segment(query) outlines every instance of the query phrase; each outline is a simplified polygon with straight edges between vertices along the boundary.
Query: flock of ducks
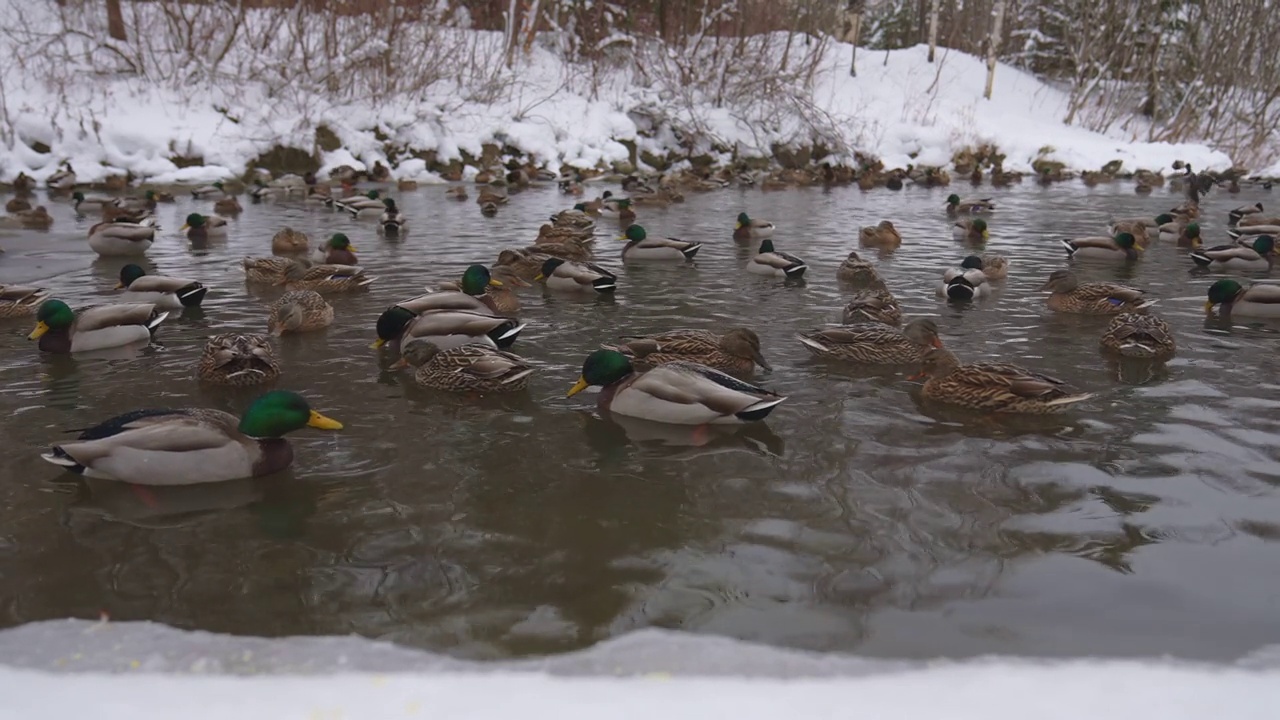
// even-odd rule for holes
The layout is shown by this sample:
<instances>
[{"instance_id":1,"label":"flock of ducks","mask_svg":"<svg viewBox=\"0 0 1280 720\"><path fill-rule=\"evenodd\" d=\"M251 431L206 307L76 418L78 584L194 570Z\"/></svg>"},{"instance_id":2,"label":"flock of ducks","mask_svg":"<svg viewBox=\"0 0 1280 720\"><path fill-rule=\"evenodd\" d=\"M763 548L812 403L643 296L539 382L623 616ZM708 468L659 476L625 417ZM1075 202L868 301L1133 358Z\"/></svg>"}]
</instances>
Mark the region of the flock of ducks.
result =
<instances>
[{"instance_id":1,"label":"flock of ducks","mask_svg":"<svg viewBox=\"0 0 1280 720\"><path fill-rule=\"evenodd\" d=\"M374 348L400 356L392 368L411 369L417 385L441 391L486 394L525 390L535 367L511 351L524 327L518 290L541 283L551 293L609 294L621 281L618 274L594 262L597 223L609 219L621 228L621 262L689 262L704 244L653 235L636 222L636 208L679 201L671 192L632 185L630 198L607 193L553 215L530 246L502 250L491 264L471 264L455 282L388 306L374 321ZM43 459L82 475L148 485L183 485L272 474L290 465L293 453L283 435L305 427L339 430L342 424L316 411L298 393L276 390L260 395L240 417L209 409L138 410L112 418L43 454ZM761 421L787 398L749 381L756 367L771 371L754 330L733 327L722 333L685 329L622 338L587 355L569 397L597 385L600 411L660 423L693 426ZM841 323L798 334L797 341L815 357L860 365L916 367L927 399L977 411L1038 414L1058 412L1093 396L1050 376L1009 363L962 363L942 341L935 323L924 317L903 322L901 307L873 264L853 250L837 269L837 280L851 290ZM239 332L210 337L193 371L201 382L244 387L270 384L282 373L271 338L323 329L335 321L331 296L367 291L377 278L366 274L347 235L336 232L314 249L306 234L284 227L270 241L273 254L242 259L246 283L283 287L284 293L267 309L266 334ZM35 317L31 338L47 353L75 353L149 343L170 312L199 306L210 289L196 279L152 275L130 262L119 271L119 302L76 310L38 286L0 286L0 318ZM1237 208L1229 214L1232 243L1205 248L1199 235L1199 182L1189 181L1187 200L1165 214L1113 220L1106 236L1061 240L1068 260L1128 263L1162 240L1185 249L1196 266L1210 272L1269 271L1275 256L1280 217L1265 217L1261 204ZM1154 303L1139 289L1108 282L1080 282L1070 269L1053 272L1043 286L1050 311L1111 318L1099 342L1105 353L1159 363L1177 352L1169 324L1147 311ZM49 178L48 189L70 198L76 213L100 212L104 218L89 229L88 246L102 256L142 256L156 239L155 205L173 198L153 191L134 197L83 194L64 174ZM310 177L290 176L257 184L248 194L253 201L302 202L374 220L387 236L407 232L408 222L393 200L376 190L332 189ZM775 247L773 224L739 213L732 231L733 241L755 249L744 271L785 281L803 278L808 263ZM988 252L971 254L940 276L936 292L950 302L980 300L1011 271L1006 257ZM1280 317L1280 287L1223 278L1209 286L1205 310L1240 316ZM190 191L195 200L212 203L213 213L189 213L182 230L194 246L224 236L241 203L220 182ZM981 245L996 205L988 198L964 199L952 194L945 205L956 241ZM859 230L862 248L895 248L904 241L891 220ZM508 201L506 193L482 184L477 203L486 215ZM466 188L453 185L447 197L467 199ZM561 190L574 195L580 189L561 180Z\"/></svg>"}]
</instances>

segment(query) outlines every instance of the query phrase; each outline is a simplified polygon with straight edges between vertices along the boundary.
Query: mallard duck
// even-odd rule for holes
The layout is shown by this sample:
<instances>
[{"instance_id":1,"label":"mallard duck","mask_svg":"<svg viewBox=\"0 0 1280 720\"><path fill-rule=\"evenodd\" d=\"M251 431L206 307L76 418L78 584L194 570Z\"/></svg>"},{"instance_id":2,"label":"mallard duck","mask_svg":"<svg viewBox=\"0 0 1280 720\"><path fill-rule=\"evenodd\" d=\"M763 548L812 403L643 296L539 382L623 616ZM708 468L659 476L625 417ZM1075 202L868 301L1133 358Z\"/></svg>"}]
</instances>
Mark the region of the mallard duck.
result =
<instances>
[{"instance_id":1,"label":"mallard duck","mask_svg":"<svg viewBox=\"0 0 1280 720\"><path fill-rule=\"evenodd\" d=\"M520 299L509 286L530 287L528 283L516 275L514 271L505 266L496 266L493 271L482 265L475 264L468 267L458 282L448 282L441 285L441 290L461 292L478 300L496 315L507 317L516 317L520 309Z\"/></svg>"},{"instance_id":2,"label":"mallard duck","mask_svg":"<svg viewBox=\"0 0 1280 720\"><path fill-rule=\"evenodd\" d=\"M594 242L594 226L586 228L580 228L568 226L555 226L551 224L542 224L534 244L546 244L572 242L586 246Z\"/></svg>"},{"instance_id":3,"label":"mallard duck","mask_svg":"<svg viewBox=\"0 0 1280 720\"><path fill-rule=\"evenodd\" d=\"M1170 225L1177 225L1176 244L1179 248L1199 249L1202 245L1201 231L1199 224L1194 223L1180 224L1170 223ZM1166 226L1161 226L1161 238L1164 239Z\"/></svg>"},{"instance_id":4,"label":"mallard duck","mask_svg":"<svg viewBox=\"0 0 1280 720\"><path fill-rule=\"evenodd\" d=\"M377 350L390 343L393 348L402 347L410 338L428 339L444 350L471 343L478 343L501 349L511 347L525 326L514 319L495 315L486 308L480 311L445 309L434 309L416 312L402 305L395 305L382 312L376 323L377 340L371 346Z\"/></svg>"},{"instance_id":5,"label":"mallard duck","mask_svg":"<svg viewBox=\"0 0 1280 720\"><path fill-rule=\"evenodd\" d=\"M1253 284L1247 287L1232 278L1215 281L1208 289L1207 294L1208 299L1204 306L1205 312L1210 313L1215 305L1221 305L1220 314L1225 317L1232 316L1270 318L1280 318L1280 285L1270 284Z\"/></svg>"},{"instance_id":6,"label":"mallard duck","mask_svg":"<svg viewBox=\"0 0 1280 720\"><path fill-rule=\"evenodd\" d=\"M0 285L0 319L26 317L36 314L39 306L49 297L49 293L43 288L29 286L11 285Z\"/></svg>"},{"instance_id":7,"label":"mallard duck","mask_svg":"<svg viewBox=\"0 0 1280 720\"><path fill-rule=\"evenodd\" d=\"M394 369L414 366L414 383L426 388L450 392L495 393L509 393L527 389L529 376L535 369L519 356L482 344L470 343L443 350L433 342L423 339L414 339L402 345L402 358L390 367Z\"/></svg>"},{"instance_id":8,"label":"mallard duck","mask_svg":"<svg viewBox=\"0 0 1280 720\"><path fill-rule=\"evenodd\" d=\"M45 206L41 205L29 210L16 212L13 216L22 227L30 229L48 229L53 223L53 219L49 214Z\"/></svg>"},{"instance_id":9,"label":"mallard duck","mask_svg":"<svg viewBox=\"0 0 1280 720\"><path fill-rule=\"evenodd\" d=\"M11 213L16 213L31 210L32 206L28 199L21 197L14 197L7 201L5 208L6 212Z\"/></svg>"},{"instance_id":10,"label":"mallard duck","mask_svg":"<svg viewBox=\"0 0 1280 720\"><path fill-rule=\"evenodd\" d=\"M532 249L506 249L501 251L493 267L503 267L521 280L533 282L541 272L543 265L551 256L541 252L536 246Z\"/></svg>"},{"instance_id":11,"label":"mallard duck","mask_svg":"<svg viewBox=\"0 0 1280 720\"><path fill-rule=\"evenodd\" d=\"M468 193L465 187L460 185L458 186L453 186L446 189L445 196L451 199L462 201L468 200Z\"/></svg>"},{"instance_id":12,"label":"mallard duck","mask_svg":"<svg viewBox=\"0 0 1280 720\"><path fill-rule=\"evenodd\" d=\"M214 336L209 339L197 363L196 374L199 380L223 385L241 387L263 384L273 381L280 376L280 367L267 336L256 334L227 333Z\"/></svg>"},{"instance_id":13,"label":"mallard duck","mask_svg":"<svg viewBox=\"0 0 1280 720\"><path fill-rule=\"evenodd\" d=\"M616 351L602 349L591 353L585 360L580 378L567 394L572 396L591 386L604 387L597 401L600 411L662 423L684 425L727 424L762 420L786 398L717 370L692 362L671 362L659 365L646 373L637 373L626 356Z\"/></svg>"},{"instance_id":14,"label":"mallard duck","mask_svg":"<svg viewBox=\"0 0 1280 720\"><path fill-rule=\"evenodd\" d=\"M901 319L901 309L893 295L886 289L868 289L856 293L845 306L842 317L844 325L852 325L868 322L874 322L889 325L898 325Z\"/></svg>"},{"instance_id":15,"label":"mallard duck","mask_svg":"<svg viewBox=\"0 0 1280 720\"><path fill-rule=\"evenodd\" d=\"M676 361L695 362L720 371L741 375L750 375L757 364L766 371L772 371L772 367L762 355L759 336L748 328L733 328L720 335L706 330L671 330L649 336L628 336L621 338L623 342L601 347L623 353L637 371L644 372L664 363Z\"/></svg>"},{"instance_id":16,"label":"mallard duck","mask_svg":"<svg viewBox=\"0 0 1280 720\"><path fill-rule=\"evenodd\" d=\"M80 191L74 191L72 195L74 209L78 211L84 208L101 209L104 205L115 205L116 197L98 194L86 195Z\"/></svg>"},{"instance_id":17,"label":"mallard duck","mask_svg":"<svg viewBox=\"0 0 1280 720\"><path fill-rule=\"evenodd\" d=\"M884 287L885 283L872 263L861 258L856 251L851 251L846 258L837 269L837 278L841 281L867 287Z\"/></svg>"},{"instance_id":18,"label":"mallard duck","mask_svg":"<svg viewBox=\"0 0 1280 720\"><path fill-rule=\"evenodd\" d=\"M567 227L582 230L594 230L595 222L592 216L586 212L586 203L578 203L572 208L552 215L550 219L555 227Z\"/></svg>"},{"instance_id":19,"label":"mallard duck","mask_svg":"<svg viewBox=\"0 0 1280 720\"><path fill-rule=\"evenodd\" d=\"M103 222L92 226L88 234L88 243L91 249L101 256L134 256L143 254L153 245L156 229L154 225L119 222Z\"/></svg>"},{"instance_id":20,"label":"mallard duck","mask_svg":"<svg viewBox=\"0 0 1280 720\"><path fill-rule=\"evenodd\" d=\"M936 324L932 320L918 318L911 321L902 330L878 322L836 326L816 330L796 336L806 349L820 357L864 364L887 365L909 364L919 362L925 350L930 347L942 347Z\"/></svg>"},{"instance_id":21,"label":"mallard duck","mask_svg":"<svg viewBox=\"0 0 1280 720\"><path fill-rule=\"evenodd\" d=\"M1271 235L1262 235L1254 238L1248 246L1236 245L1224 245L1192 251L1189 256L1198 267L1214 271L1233 271L1262 272L1269 271L1274 262L1275 252L1275 241Z\"/></svg>"},{"instance_id":22,"label":"mallard duck","mask_svg":"<svg viewBox=\"0 0 1280 720\"><path fill-rule=\"evenodd\" d=\"M613 293L617 286L617 275L595 264L569 261L560 258L552 257L545 261L538 275L534 280L544 282L547 288L556 290L582 292Z\"/></svg>"},{"instance_id":23,"label":"mallard duck","mask_svg":"<svg viewBox=\"0 0 1280 720\"><path fill-rule=\"evenodd\" d=\"M1143 249L1137 245L1133 234L1122 232L1111 238L1103 237L1089 237L1073 239L1064 239L1060 241L1070 260L1101 260L1114 262L1119 261L1123 262L1136 260Z\"/></svg>"},{"instance_id":24,"label":"mallard duck","mask_svg":"<svg viewBox=\"0 0 1280 720\"><path fill-rule=\"evenodd\" d=\"M326 264L357 266L359 262L354 252L356 248L351 244L349 239L344 233L335 233L322 245L315 250L311 258L312 262L318 264Z\"/></svg>"},{"instance_id":25,"label":"mallard duck","mask_svg":"<svg viewBox=\"0 0 1280 720\"><path fill-rule=\"evenodd\" d=\"M346 293L366 290L376 277L365 275L362 267L337 264L321 264L308 266L302 263L294 262L285 268L283 281L276 281L290 290L311 290L321 293Z\"/></svg>"},{"instance_id":26,"label":"mallard duck","mask_svg":"<svg viewBox=\"0 0 1280 720\"><path fill-rule=\"evenodd\" d=\"M748 272L780 278L795 279L801 278L807 269L807 263L792 255L776 251L771 240L766 239L762 241L757 254L750 259L746 268Z\"/></svg>"},{"instance_id":27,"label":"mallard duck","mask_svg":"<svg viewBox=\"0 0 1280 720\"><path fill-rule=\"evenodd\" d=\"M243 209L237 198L233 196L228 196L217 200L214 204L214 212L223 215L236 215L242 212Z\"/></svg>"},{"instance_id":28,"label":"mallard duck","mask_svg":"<svg viewBox=\"0 0 1280 720\"><path fill-rule=\"evenodd\" d=\"M1114 317L1099 341L1104 350L1129 358L1161 360L1166 360L1175 354L1176 344L1170 327L1163 319L1151 314L1123 313Z\"/></svg>"},{"instance_id":29,"label":"mallard duck","mask_svg":"<svg viewBox=\"0 0 1280 720\"><path fill-rule=\"evenodd\" d=\"M614 197L610 191L605 191L601 196L602 204L599 211L599 217L617 220L623 224L630 224L636 219L636 215L631 206L631 199Z\"/></svg>"},{"instance_id":30,"label":"mallard duck","mask_svg":"<svg viewBox=\"0 0 1280 720\"><path fill-rule=\"evenodd\" d=\"M270 308L267 325L270 333L277 337L287 333L307 332L324 329L333 323L334 312L333 307L317 292L310 290L296 290L284 293Z\"/></svg>"},{"instance_id":31,"label":"mallard duck","mask_svg":"<svg viewBox=\"0 0 1280 720\"><path fill-rule=\"evenodd\" d=\"M993 212L995 208L995 204L990 198L962 199L957 194L952 194L947 197L946 210L949 215L978 214L987 214Z\"/></svg>"},{"instance_id":32,"label":"mallard duck","mask_svg":"<svg viewBox=\"0 0 1280 720\"><path fill-rule=\"evenodd\" d=\"M743 212L737 216L733 237L737 241L748 241L763 240L772 238L775 230L774 224L766 221L750 218L747 213Z\"/></svg>"},{"instance_id":33,"label":"mallard duck","mask_svg":"<svg viewBox=\"0 0 1280 720\"><path fill-rule=\"evenodd\" d=\"M1158 231L1151 231L1147 225L1140 223L1120 223L1112 228L1112 236L1127 233L1134 237L1135 245L1140 248L1145 248L1149 245L1153 232L1158 238Z\"/></svg>"},{"instance_id":34,"label":"mallard duck","mask_svg":"<svg viewBox=\"0 0 1280 720\"><path fill-rule=\"evenodd\" d=\"M937 295L951 300L964 301L976 300L989 294L991 290L983 270L983 260L977 255L968 255L962 262L959 267L949 268L944 271L942 278L937 287Z\"/></svg>"},{"instance_id":35,"label":"mallard duck","mask_svg":"<svg viewBox=\"0 0 1280 720\"><path fill-rule=\"evenodd\" d=\"M37 324L27 339L38 340L41 351L61 354L109 349L149 342L158 327L169 314L150 303L120 304L97 306L75 312L61 300L47 299L40 304L36 314Z\"/></svg>"},{"instance_id":36,"label":"mallard duck","mask_svg":"<svg viewBox=\"0 0 1280 720\"><path fill-rule=\"evenodd\" d=\"M21 171L13 182L13 187L14 191L20 194L30 194L36 189L37 185L35 179L25 173L25 171Z\"/></svg>"},{"instance_id":37,"label":"mallard duck","mask_svg":"<svg viewBox=\"0 0 1280 720\"><path fill-rule=\"evenodd\" d=\"M986 241L989 236L988 225L985 219L981 218L960 219L952 225L953 238L958 241L976 244L980 244Z\"/></svg>"},{"instance_id":38,"label":"mallard duck","mask_svg":"<svg viewBox=\"0 0 1280 720\"><path fill-rule=\"evenodd\" d=\"M1261 214L1264 210L1263 203L1259 202L1253 205L1244 205L1230 210L1228 216L1228 225L1234 226L1247 216Z\"/></svg>"},{"instance_id":39,"label":"mallard duck","mask_svg":"<svg viewBox=\"0 0 1280 720\"><path fill-rule=\"evenodd\" d=\"M185 307L199 307L209 289L199 282L194 280L156 275L147 275L143 268L135 264L128 264L121 269L116 289L125 289L120 298L121 302L134 303L151 303L161 308L180 310Z\"/></svg>"},{"instance_id":40,"label":"mallard duck","mask_svg":"<svg viewBox=\"0 0 1280 720\"><path fill-rule=\"evenodd\" d=\"M1227 234L1233 239L1251 238L1262 235L1280 236L1280 225L1256 225L1246 226L1241 225L1228 229Z\"/></svg>"},{"instance_id":41,"label":"mallard duck","mask_svg":"<svg viewBox=\"0 0 1280 720\"><path fill-rule=\"evenodd\" d=\"M291 186L273 184L267 184L257 181L254 188L248 193L253 202L263 202L278 201L286 199L291 195L295 188ZM220 213L233 214L239 211L239 202L233 197L228 197L217 201L215 205L215 211Z\"/></svg>"},{"instance_id":42,"label":"mallard duck","mask_svg":"<svg viewBox=\"0 0 1280 720\"><path fill-rule=\"evenodd\" d=\"M982 270L987 280L992 281L1002 280L1007 278L1009 267L1009 260L1005 257L997 253L983 253L980 257L982 264Z\"/></svg>"},{"instance_id":43,"label":"mallard duck","mask_svg":"<svg viewBox=\"0 0 1280 720\"><path fill-rule=\"evenodd\" d=\"M483 187L478 191L477 204L482 205L491 203L497 205L502 205L508 203L509 199L508 195L488 187Z\"/></svg>"},{"instance_id":44,"label":"mallard duck","mask_svg":"<svg viewBox=\"0 0 1280 720\"><path fill-rule=\"evenodd\" d=\"M1242 229L1260 226L1269 226L1273 227L1280 226L1280 216L1267 216L1259 214L1248 215L1241 219L1234 227Z\"/></svg>"},{"instance_id":45,"label":"mallard duck","mask_svg":"<svg viewBox=\"0 0 1280 720\"><path fill-rule=\"evenodd\" d=\"M378 220L381 229L384 234L393 235L401 232L407 229L407 219L403 213L399 211L395 201L390 198L384 199L385 209Z\"/></svg>"},{"instance_id":46,"label":"mallard duck","mask_svg":"<svg viewBox=\"0 0 1280 720\"><path fill-rule=\"evenodd\" d=\"M225 190L222 181L216 181L211 184L196 188L191 191L192 197L196 199L214 199L226 197L228 194Z\"/></svg>"},{"instance_id":47,"label":"mallard duck","mask_svg":"<svg viewBox=\"0 0 1280 720\"><path fill-rule=\"evenodd\" d=\"M860 229L859 240L862 245L886 248L897 248L902 242L901 235L890 221L884 220L875 226L865 226Z\"/></svg>"},{"instance_id":48,"label":"mallard duck","mask_svg":"<svg viewBox=\"0 0 1280 720\"><path fill-rule=\"evenodd\" d=\"M328 430L342 429L342 424L311 409L305 399L293 392L273 391L258 397L240 418L219 410L196 408L133 411L113 418L82 432L76 441L55 445L41 458L85 477L120 481L139 485L174 486L228 481L272 474L290 467L294 452L282 435L306 427Z\"/></svg>"},{"instance_id":49,"label":"mallard duck","mask_svg":"<svg viewBox=\"0 0 1280 720\"><path fill-rule=\"evenodd\" d=\"M545 243L528 246L524 251L575 262L588 262L593 259L594 254L589 246L575 241L567 241L558 243Z\"/></svg>"},{"instance_id":50,"label":"mallard duck","mask_svg":"<svg viewBox=\"0 0 1280 720\"><path fill-rule=\"evenodd\" d=\"M46 179L46 187L51 190L62 191L72 190L77 183L77 176L71 164L64 162L62 168L55 172Z\"/></svg>"},{"instance_id":51,"label":"mallard duck","mask_svg":"<svg viewBox=\"0 0 1280 720\"><path fill-rule=\"evenodd\" d=\"M228 220L217 215L207 216L197 213L191 213L186 218L185 222L179 231L186 231L188 239L195 244L213 239L227 238L228 232Z\"/></svg>"},{"instance_id":52,"label":"mallard duck","mask_svg":"<svg viewBox=\"0 0 1280 720\"><path fill-rule=\"evenodd\" d=\"M620 239L628 241L621 253L623 262L632 261L657 260L681 262L694 259L703 244L671 238L648 236L645 228L637 224L632 224Z\"/></svg>"},{"instance_id":53,"label":"mallard duck","mask_svg":"<svg viewBox=\"0 0 1280 720\"><path fill-rule=\"evenodd\" d=\"M490 217L496 216L499 207L497 203L491 202L486 202L481 204L480 209L483 216Z\"/></svg>"},{"instance_id":54,"label":"mallard duck","mask_svg":"<svg viewBox=\"0 0 1280 720\"><path fill-rule=\"evenodd\" d=\"M1077 393L1063 381L1010 364L985 362L961 365L955 356L946 349L933 348L922 357L922 370L913 379L927 378L922 391L925 398L935 401L981 411L1003 413L1044 414L1062 411L1071 405L1093 398L1091 393Z\"/></svg>"},{"instance_id":55,"label":"mallard duck","mask_svg":"<svg viewBox=\"0 0 1280 720\"><path fill-rule=\"evenodd\" d=\"M1153 305L1157 301L1144 299L1144 291L1114 283L1102 282L1079 283L1077 277L1069 271L1060 270L1052 273L1040 290L1051 292L1047 301L1048 307L1053 311L1078 314L1111 315L1127 312L1139 312Z\"/></svg>"},{"instance_id":56,"label":"mallard duck","mask_svg":"<svg viewBox=\"0 0 1280 720\"><path fill-rule=\"evenodd\" d=\"M305 233L295 230L290 227L285 227L274 235L271 242L272 252L279 254L291 254L304 253L309 250L309 238Z\"/></svg>"},{"instance_id":57,"label":"mallard duck","mask_svg":"<svg viewBox=\"0 0 1280 720\"><path fill-rule=\"evenodd\" d=\"M273 257L245 257L242 262L246 277L246 282L276 285L282 284L290 267L296 264L304 268L309 267L309 262L295 259L271 256Z\"/></svg>"},{"instance_id":58,"label":"mallard duck","mask_svg":"<svg viewBox=\"0 0 1280 720\"><path fill-rule=\"evenodd\" d=\"M377 190L370 190L362 196L357 196L353 198L336 202L334 207L349 214L352 218L371 217L380 217L387 209L385 200L381 199Z\"/></svg>"}]
</instances>

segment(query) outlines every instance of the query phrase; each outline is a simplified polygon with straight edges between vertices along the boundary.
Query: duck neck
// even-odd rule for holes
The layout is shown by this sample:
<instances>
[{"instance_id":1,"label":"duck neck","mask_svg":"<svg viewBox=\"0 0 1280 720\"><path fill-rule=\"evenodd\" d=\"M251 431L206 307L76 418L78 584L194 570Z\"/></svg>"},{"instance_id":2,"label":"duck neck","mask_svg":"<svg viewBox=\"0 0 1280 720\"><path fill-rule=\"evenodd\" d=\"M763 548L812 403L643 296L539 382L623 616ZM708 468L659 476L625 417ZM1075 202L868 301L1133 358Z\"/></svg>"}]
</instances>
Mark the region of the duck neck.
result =
<instances>
[{"instance_id":1,"label":"duck neck","mask_svg":"<svg viewBox=\"0 0 1280 720\"><path fill-rule=\"evenodd\" d=\"M294 454L290 444L285 438L264 438L255 439L258 445L259 456L252 469L254 477L272 474L286 469L291 465Z\"/></svg>"}]
</instances>

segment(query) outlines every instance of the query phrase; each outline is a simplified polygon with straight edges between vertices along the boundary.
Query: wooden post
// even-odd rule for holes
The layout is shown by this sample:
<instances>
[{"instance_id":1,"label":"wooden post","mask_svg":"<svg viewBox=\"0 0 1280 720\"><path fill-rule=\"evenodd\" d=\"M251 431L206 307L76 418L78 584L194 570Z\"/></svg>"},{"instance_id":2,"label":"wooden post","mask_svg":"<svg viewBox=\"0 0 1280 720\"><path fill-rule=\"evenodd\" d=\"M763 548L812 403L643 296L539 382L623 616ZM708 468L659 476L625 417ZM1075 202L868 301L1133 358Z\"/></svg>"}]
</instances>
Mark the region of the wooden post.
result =
<instances>
[{"instance_id":1,"label":"wooden post","mask_svg":"<svg viewBox=\"0 0 1280 720\"><path fill-rule=\"evenodd\" d=\"M988 41L987 74L986 84L984 92L984 98L989 100L992 94L999 47L1002 33L1003 16L1005 12L1006 0L996 0L993 12L994 17L990 36Z\"/></svg>"},{"instance_id":2,"label":"wooden post","mask_svg":"<svg viewBox=\"0 0 1280 720\"><path fill-rule=\"evenodd\" d=\"M940 8L940 0L931 0L929 26L929 48L927 58L928 63L933 63L935 59L935 54L937 42L939 16Z\"/></svg>"},{"instance_id":3,"label":"wooden post","mask_svg":"<svg viewBox=\"0 0 1280 720\"><path fill-rule=\"evenodd\" d=\"M126 27L124 22L120 0L107 0L106 4L108 28L108 33L111 38L122 42L127 41Z\"/></svg>"}]
</instances>

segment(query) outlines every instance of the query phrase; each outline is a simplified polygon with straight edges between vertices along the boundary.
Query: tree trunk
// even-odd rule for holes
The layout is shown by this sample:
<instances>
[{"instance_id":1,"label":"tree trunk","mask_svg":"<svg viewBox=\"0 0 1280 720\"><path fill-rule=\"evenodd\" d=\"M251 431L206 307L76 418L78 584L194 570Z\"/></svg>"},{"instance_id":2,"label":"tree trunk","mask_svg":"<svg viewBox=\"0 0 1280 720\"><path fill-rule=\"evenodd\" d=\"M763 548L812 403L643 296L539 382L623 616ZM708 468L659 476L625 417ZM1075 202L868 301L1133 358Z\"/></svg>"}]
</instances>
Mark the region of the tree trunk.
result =
<instances>
[{"instance_id":1,"label":"tree trunk","mask_svg":"<svg viewBox=\"0 0 1280 720\"><path fill-rule=\"evenodd\" d=\"M940 0L931 0L929 20L929 34L928 38L929 48L927 58L928 63L933 63L935 59L935 54L937 42L939 14L940 8Z\"/></svg>"},{"instance_id":2,"label":"tree trunk","mask_svg":"<svg viewBox=\"0 0 1280 720\"><path fill-rule=\"evenodd\" d=\"M846 8L844 24L844 41L852 44L850 67L850 76L856 77L856 57L862 22L863 12L865 8L865 0L849 0Z\"/></svg>"},{"instance_id":3,"label":"tree trunk","mask_svg":"<svg viewBox=\"0 0 1280 720\"><path fill-rule=\"evenodd\" d=\"M998 54L1002 32L1003 17L1005 12L1006 0L996 0L993 12L994 17L990 36L988 41L987 64L987 75L984 98L990 100L992 93Z\"/></svg>"},{"instance_id":4,"label":"tree trunk","mask_svg":"<svg viewBox=\"0 0 1280 720\"><path fill-rule=\"evenodd\" d=\"M108 27L108 33L111 38L123 42L127 41L126 29L121 6L120 0L106 0L107 17Z\"/></svg>"}]
</instances>

